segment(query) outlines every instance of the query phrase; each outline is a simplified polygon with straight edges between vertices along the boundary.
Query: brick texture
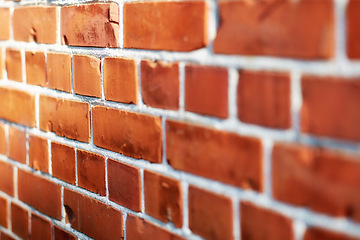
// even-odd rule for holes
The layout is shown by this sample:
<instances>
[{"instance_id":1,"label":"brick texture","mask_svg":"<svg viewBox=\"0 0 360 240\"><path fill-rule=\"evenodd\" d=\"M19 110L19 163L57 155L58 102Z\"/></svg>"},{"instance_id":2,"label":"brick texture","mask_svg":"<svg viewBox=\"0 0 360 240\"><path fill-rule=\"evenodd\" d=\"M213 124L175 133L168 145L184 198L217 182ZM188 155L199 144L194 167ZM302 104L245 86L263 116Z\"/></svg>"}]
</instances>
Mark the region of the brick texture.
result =
<instances>
[{"instance_id":1,"label":"brick texture","mask_svg":"<svg viewBox=\"0 0 360 240\"><path fill-rule=\"evenodd\" d=\"M8 227L8 219L9 214L8 201L6 198L0 197L0 225L6 228Z\"/></svg>"},{"instance_id":2,"label":"brick texture","mask_svg":"<svg viewBox=\"0 0 360 240\"><path fill-rule=\"evenodd\" d=\"M26 133L22 130L16 128L10 127L8 128L9 134L9 148L8 157L13 160L26 164L26 141L27 141L26 137Z\"/></svg>"},{"instance_id":3,"label":"brick texture","mask_svg":"<svg viewBox=\"0 0 360 240\"><path fill-rule=\"evenodd\" d=\"M51 145L51 149L52 171L52 175L55 177L72 184L75 185L76 174L75 157L75 149L69 146L62 144L57 143L52 141Z\"/></svg>"},{"instance_id":4,"label":"brick texture","mask_svg":"<svg viewBox=\"0 0 360 240\"><path fill-rule=\"evenodd\" d=\"M314 228L316 227L312 228L308 228L305 233L304 238L304 240L316 240L320 239L335 240L359 240L360 238L353 237L344 235L344 234L334 232L326 230L319 228Z\"/></svg>"},{"instance_id":5,"label":"brick texture","mask_svg":"<svg viewBox=\"0 0 360 240\"><path fill-rule=\"evenodd\" d=\"M39 170L46 173L49 171L49 158L48 143L47 139L31 135L30 134L29 139L29 166L35 169L35 170Z\"/></svg>"},{"instance_id":6,"label":"brick texture","mask_svg":"<svg viewBox=\"0 0 360 240\"><path fill-rule=\"evenodd\" d=\"M0 40L5 40L9 39L10 33L10 13L9 8L0 8Z\"/></svg>"},{"instance_id":7,"label":"brick texture","mask_svg":"<svg viewBox=\"0 0 360 240\"><path fill-rule=\"evenodd\" d=\"M5 126L4 124L0 122L0 154L6 155L7 153L7 142Z\"/></svg>"},{"instance_id":8,"label":"brick texture","mask_svg":"<svg viewBox=\"0 0 360 240\"><path fill-rule=\"evenodd\" d=\"M72 81L71 77L72 73L71 62L71 57L69 54L63 53L51 52L47 52L47 69L48 87L50 88L59 90L67 92L71 92L72 85Z\"/></svg>"},{"instance_id":9,"label":"brick texture","mask_svg":"<svg viewBox=\"0 0 360 240\"><path fill-rule=\"evenodd\" d=\"M360 19L359 13L360 11L360 1L356 0L350 0L347 6L346 13L346 18L347 26L346 30L347 36L346 35L347 43L347 56L352 59L359 59L360 57L360 47L358 43L360 36L359 32L357 30L358 23Z\"/></svg>"},{"instance_id":10,"label":"brick texture","mask_svg":"<svg viewBox=\"0 0 360 240\"><path fill-rule=\"evenodd\" d=\"M4 162L0 162L0 173L1 171L0 178L0 190L5 193L11 196L14 196L14 180L13 182L14 176L14 170L13 166L9 163Z\"/></svg>"},{"instance_id":11,"label":"brick texture","mask_svg":"<svg viewBox=\"0 0 360 240\"><path fill-rule=\"evenodd\" d=\"M31 239L35 239L52 240L52 225L50 222L43 218L37 215L32 213L31 216Z\"/></svg>"},{"instance_id":12,"label":"brick texture","mask_svg":"<svg viewBox=\"0 0 360 240\"><path fill-rule=\"evenodd\" d=\"M29 232L29 215L28 211L27 211L18 205L13 203L11 203L11 216L12 226L12 230L16 235L22 239L30 239Z\"/></svg>"},{"instance_id":13,"label":"brick texture","mask_svg":"<svg viewBox=\"0 0 360 240\"><path fill-rule=\"evenodd\" d=\"M10 80L16 81L18 82L22 82L22 56L20 51L19 50L11 49L6 49L6 64L7 78Z\"/></svg>"},{"instance_id":14,"label":"brick texture","mask_svg":"<svg viewBox=\"0 0 360 240\"><path fill-rule=\"evenodd\" d=\"M43 87L47 85L45 56L43 52L26 52L25 54L26 70L26 80L28 84L37 85L42 86Z\"/></svg>"}]
</instances>

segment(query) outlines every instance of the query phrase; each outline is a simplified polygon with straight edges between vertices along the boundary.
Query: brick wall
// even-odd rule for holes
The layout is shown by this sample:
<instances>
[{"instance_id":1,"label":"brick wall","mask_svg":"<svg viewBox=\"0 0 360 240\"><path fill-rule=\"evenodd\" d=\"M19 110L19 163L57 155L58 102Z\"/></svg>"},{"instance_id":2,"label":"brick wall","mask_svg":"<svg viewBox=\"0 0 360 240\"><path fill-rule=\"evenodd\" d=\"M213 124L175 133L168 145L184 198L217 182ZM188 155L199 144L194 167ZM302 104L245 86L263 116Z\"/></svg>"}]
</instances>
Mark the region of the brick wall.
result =
<instances>
[{"instance_id":1,"label":"brick wall","mask_svg":"<svg viewBox=\"0 0 360 240\"><path fill-rule=\"evenodd\" d=\"M180 239L239 240L354 240L360 238L360 0L265 0L147 1L83 2L62 0L13 2L0 0L0 239L77 239L176 240Z\"/></svg>"}]
</instances>

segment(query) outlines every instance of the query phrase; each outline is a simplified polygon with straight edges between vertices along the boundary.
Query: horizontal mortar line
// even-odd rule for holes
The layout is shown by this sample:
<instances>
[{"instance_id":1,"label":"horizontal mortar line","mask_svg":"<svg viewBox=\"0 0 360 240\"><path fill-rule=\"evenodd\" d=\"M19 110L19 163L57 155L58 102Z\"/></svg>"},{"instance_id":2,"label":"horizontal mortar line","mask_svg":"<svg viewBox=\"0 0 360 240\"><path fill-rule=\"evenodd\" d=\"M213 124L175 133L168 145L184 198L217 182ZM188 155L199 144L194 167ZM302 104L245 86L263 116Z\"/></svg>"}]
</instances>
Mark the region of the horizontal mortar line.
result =
<instances>
[{"instance_id":1,"label":"horizontal mortar line","mask_svg":"<svg viewBox=\"0 0 360 240\"><path fill-rule=\"evenodd\" d=\"M25 51L33 51L37 50L48 51L54 51L66 53L92 55L98 57L119 57L136 58L167 61L172 62L184 61L189 64L197 63L202 65L217 66L221 67L254 70L285 71L298 70L305 74L324 76L355 77L360 77L360 61L341 60L333 59L321 61L316 61L312 60L308 61L289 58L282 58L262 56L252 56L230 55L212 54L206 49L202 49L191 52L180 52L162 51L138 49L103 48L72 46L52 44L38 44L34 42L20 42L9 40L0 42L0 47L16 49L25 49Z\"/></svg>"}]
</instances>

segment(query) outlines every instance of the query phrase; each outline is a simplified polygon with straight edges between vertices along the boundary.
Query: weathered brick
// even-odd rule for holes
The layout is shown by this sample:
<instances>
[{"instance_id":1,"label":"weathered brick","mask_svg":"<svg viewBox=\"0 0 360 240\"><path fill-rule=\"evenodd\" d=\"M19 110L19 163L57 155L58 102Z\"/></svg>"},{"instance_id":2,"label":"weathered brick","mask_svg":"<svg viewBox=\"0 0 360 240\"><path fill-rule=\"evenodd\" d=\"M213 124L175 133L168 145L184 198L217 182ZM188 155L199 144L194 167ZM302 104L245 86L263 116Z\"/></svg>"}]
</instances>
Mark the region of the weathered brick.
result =
<instances>
[{"instance_id":1,"label":"weathered brick","mask_svg":"<svg viewBox=\"0 0 360 240\"><path fill-rule=\"evenodd\" d=\"M52 171L52 175L55 177L72 184L75 185L75 178L76 173L75 168L75 149L72 147L62 144L54 142L52 142L51 145L51 149Z\"/></svg>"},{"instance_id":2,"label":"weathered brick","mask_svg":"<svg viewBox=\"0 0 360 240\"><path fill-rule=\"evenodd\" d=\"M63 99L54 98L46 96L40 96L40 104L39 110L40 114L40 130L54 132L58 135L84 142L90 142L90 129L89 104L87 103Z\"/></svg>"},{"instance_id":3,"label":"weathered brick","mask_svg":"<svg viewBox=\"0 0 360 240\"><path fill-rule=\"evenodd\" d=\"M44 87L47 85L46 70L45 56L44 52L32 52L28 51L25 53L26 69L26 81L28 84L37 85Z\"/></svg>"},{"instance_id":4,"label":"weathered brick","mask_svg":"<svg viewBox=\"0 0 360 240\"><path fill-rule=\"evenodd\" d=\"M101 97L101 83L100 64L101 60L93 56L83 55L73 55L73 76L74 90L76 94L91 96L96 97Z\"/></svg>"},{"instance_id":5,"label":"weathered brick","mask_svg":"<svg viewBox=\"0 0 360 240\"><path fill-rule=\"evenodd\" d=\"M139 169L126 164L121 163L111 159L108 159L108 181L109 199L121 205L134 211L141 212L141 186L140 171Z\"/></svg>"},{"instance_id":6,"label":"weathered brick","mask_svg":"<svg viewBox=\"0 0 360 240\"><path fill-rule=\"evenodd\" d=\"M64 203L67 214L67 218L71 224L71 227L79 231L84 233L90 237L101 240L114 239L122 239L123 235L123 231L122 214L121 212L103 203L81 194L68 189L64 189Z\"/></svg>"},{"instance_id":7,"label":"weathered brick","mask_svg":"<svg viewBox=\"0 0 360 240\"><path fill-rule=\"evenodd\" d=\"M157 108L161 108L175 110L179 109L179 68L177 63L165 63L161 61L155 62L148 60L142 60L141 63L141 89L143 101L146 105Z\"/></svg>"},{"instance_id":8,"label":"weathered brick","mask_svg":"<svg viewBox=\"0 0 360 240\"><path fill-rule=\"evenodd\" d=\"M299 58L306 59L326 59L331 58L334 54L334 19L333 0L328 0L319 1L315 0L309 0L293 1L289 0L275 1L259 1L255 0L243 1L225 1L223 0L219 2L219 26L213 47L215 53L249 55L264 55Z\"/></svg>"},{"instance_id":9,"label":"weathered brick","mask_svg":"<svg viewBox=\"0 0 360 240\"><path fill-rule=\"evenodd\" d=\"M94 145L105 148L134 158L147 160L154 163L161 163L162 147L162 134L161 121L160 117L156 117L144 114L108 108L100 106L95 106L92 111L93 119L93 131Z\"/></svg>"},{"instance_id":10,"label":"weathered brick","mask_svg":"<svg viewBox=\"0 0 360 240\"><path fill-rule=\"evenodd\" d=\"M51 222L48 221L42 217L41 217L36 214L32 213L31 216L31 239L37 240L52 240L52 226Z\"/></svg>"},{"instance_id":11,"label":"weathered brick","mask_svg":"<svg viewBox=\"0 0 360 240\"><path fill-rule=\"evenodd\" d=\"M22 130L16 128L10 127L8 128L9 136L9 149L8 156L9 158L22 163L26 164L26 140L27 142L26 133Z\"/></svg>"},{"instance_id":12,"label":"weathered brick","mask_svg":"<svg viewBox=\"0 0 360 240\"><path fill-rule=\"evenodd\" d=\"M12 232L14 233L22 239L30 239L29 232L29 214L27 210L26 210L14 203L11 203L11 224Z\"/></svg>"},{"instance_id":13,"label":"weathered brick","mask_svg":"<svg viewBox=\"0 0 360 240\"><path fill-rule=\"evenodd\" d=\"M171 178L166 177L156 173L148 171L144 171L144 182L145 212L150 215L164 222L169 222L173 223L176 227L181 228L183 219L182 214L183 209L182 206L182 195L180 182Z\"/></svg>"},{"instance_id":14,"label":"weathered brick","mask_svg":"<svg viewBox=\"0 0 360 240\"><path fill-rule=\"evenodd\" d=\"M112 47L118 47L118 34L119 22L118 5L115 3L93 3L91 4L87 4L67 6L61 8L61 30L62 44L74 46Z\"/></svg>"},{"instance_id":15,"label":"weathered brick","mask_svg":"<svg viewBox=\"0 0 360 240\"><path fill-rule=\"evenodd\" d=\"M181 51L192 51L203 47L207 45L207 7L205 1L191 1L173 2L162 1L158 2L133 2L125 3L124 8L124 48L134 48L160 50ZM133 17L135 16L142 16L140 17Z\"/></svg>"},{"instance_id":16,"label":"weathered brick","mask_svg":"<svg viewBox=\"0 0 360 240\"><path fill-rule=\"evenodd\" d=\"M10 13L9 8L0 8L0 40L8 40L10 35Z\"/></svg>"},{"instance_id":17,"label":"weathered brick","mask_svg":"<svg viewBox=\"0 0 360 240\"><path fill-rule=\"evenodd\" d=\"M14 39L18 41L32 42L52 44L56 43L57 21L57 12L55 6L26 6L22 7L15 7L13 14L13 29Z\"/></svg>"},{"instance_id":18,"label":"weathered brick","mask_svg":"<svg viewBox=\"0 0 360 240\"><path fill-rule=\"evenodd\" d=\"M248 71L240 71L239 82L237 92L237 107L239 119L244 122L275 128L289 128L291 125L291 117L290 86L290 74L286 73Z\"/></svg>"},{"instance_id":19,"label":"weathered brick","mask_svg":"<svg viewBox=\"0 0 360 240\"><path fill-rule=\"evenodd\" d=\"M11 49L6 49L6 64L7 78L14 81L21 82L23 81L22 76L22 56L20 51L19 50Z\"/></svg>"},{"instance_id":20,"label":"weathered brick","mask_svg":"<svg viewBox=\"0 0 360 240\"><path fill-rule=\"evenodd\" d=\"M48 143L47 139L39 137L34 135L30 135L29 138L29 165L36 170L39 170L43 172L48 173L49 169L49 160Z\"/></svg>"},{"instance_id":21,"label":"weathered brick","mask_svg":"<svg viewBox=\"0 0 360 240\"><path fill-rule=\"evenodd\" d=\"M304 236L304 240L319 240L323 239L330 240L359 240L360 238L355 237L351 237L344 234L338 233L332 231L314 227L311 227L307 229Z\"/></svg>"},{"instance_id":22,"label":"weathered brick","mask_svg":"<svg viewBox=\"0 0 360 240\"><path fill-rule=\"evenodd\" d=\"M70 54L53 52L48 52L47 55L47 67L48 87L50 88L67 92L71 92L72 86L71 78L72 78L71 62L71 58Z\"/></svg>"},{"instance_id":23,"label":"weathered brick","mask_svg":"<svg viewBox=\"0 0 360 240\"><path fill-rule=\"evenodd\" d=\"M167 120L166 125L166 146L167 160L172 167L178 170L189 172L196 175L216 180L247 189L262 191L262 150L261 141L255 138L239 136L233 133L219 131L214 129L202 127L185 123Z\"/></svg>"},{"instance_id":24,"label":"weathered brick","mask_svg":"<svg viewBox=\"0 0 360 240\"><path fill-rule=\"evenodd\" d=\"M41 212L57 220L61 220L61 186L54 183L46 179L20 169L18 169L18 196L19 200L24 202L35 208Z\"/></svg>"},{"instance_id":25,"label":"weathered brick","mask_svg":"<svg viewBox=\"0 0 360 240\"><path fill-rule=\"evenodd\" d=\"M8 206L8 200L6 198L0 197L0 225L4 227L5 228L7 228L9 223L8 222L9 211Z\"/></svg>"},{"instance_id":26,"label":"weathered brick","mask_svg":"<svg viewBox=\"0 0 360 240\"><path fill-rule=\"evenodd\" d=\"M9 163L0 161L0 173L1 171L0 178L0 190L5 193L11 196L14 196L14 170L13 166Z\"/></svg>"},{"instance_id":27,"label":"weathered brick","mask_svg":"<svg viewBox=\"0 0 360 240\"><path fill-rule=\"evenodd\" d=\"M138 104L138 73L136 61L133 59L128 59L113 57L106 57L104 60L104 85L105 99L107 100L125 103L129 103Z\"/></svg>"}]
</instances>

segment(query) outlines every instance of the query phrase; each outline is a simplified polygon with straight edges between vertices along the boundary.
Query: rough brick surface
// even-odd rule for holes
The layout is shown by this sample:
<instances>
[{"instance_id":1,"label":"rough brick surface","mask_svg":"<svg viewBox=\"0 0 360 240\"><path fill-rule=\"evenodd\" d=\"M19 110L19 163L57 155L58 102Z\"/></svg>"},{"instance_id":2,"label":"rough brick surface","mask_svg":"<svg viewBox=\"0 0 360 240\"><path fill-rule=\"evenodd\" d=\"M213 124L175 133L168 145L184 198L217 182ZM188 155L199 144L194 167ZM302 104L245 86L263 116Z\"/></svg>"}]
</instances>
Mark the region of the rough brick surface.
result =
<instances>
[{"instance_id":1,"label":"rough brick surface","mask_svg":"<svg viewBox=\"0 0 360 240\"><path fill-rule=\"evenodd\" d=\"M0 225L6 228L8 227L8 219L9 214L8 201L6 198L0 197Z\"/></svg>"},{"instance_id":2,"label":"rough brick surface","mask_svg":"<svg viewBox=\"0 0 360 240\"><path fill-rule=\"evenodd\" d=\"M61 7L61 40L63 44L74 46L112 47L118 47L118 27L119 22L118 5L115 3L96 3L92 4L86 4Z\"/></svg>"},{"instance_id":3,"label":"rough brick surface","mask_svg":"<svg viewBox=\"0 0 360 240\"><path fill-rule=\"evenodd\" d=\"M53 52L47 52L47 69L48 87L50 88L59 90L67 92L71 92L72 84L72 77L71 58L70 54Z\"/></svg>"},{"instance_id":4,"label":"rough brick surface","mask_svg":"<svg viewBox=\"0 0 360 240\"><path fill-rule=\"evenodd\" d=\"M14 39L18 41L32 42L52 44L56 43L57 20L57 16L56 7L52 6L25 6L23 7L15 7L13 14L13 29Z\"/></svg>"},{"instance_id":5,"label":"rough brick surface","mask_svg":"<svg viewBox=\"0 0 360 240\"><path fill-rule=\"evenodd\" d=\"M87 103L69 100L61 99L54 98L45 96L40 96L39 104L40 120L40 130L54 132L58 135L84 142L90 142L90 131L89 104Z\"/></svg>"},{"instance_id":6,"label":"rough brick surface","mask_svg":"<svg viewBox=\"0 0 360 240\"><path fill-rule=\"evenodd\" d=\"M192 51L203 47L207 45L207 26L206 22L207 16L207 7L204 1L164 2L143 2L125 3L124 8L124 48L134 48L160 50L181 51ZM133 17L135 16L142 16L140 17Z\"/></svg>"},{"instance_id":7,"label":"rough brick surface","mask_svg":"<svg viewBox=\"0 0 360 240\"><path fill-rule=\"evenodd\" d=\"M125 103L131 103L138 104L138 73L136 61L132 59L119 58L113 57L108 57L104 59L104 85L105 99L107 100Z\"/></svg>"},{"instance_id":8,"label":"rough brick surface","mask_svg":"<svg viewBox=\"0 0 360 240\"><path fill-rule=\"evenodd\" d=\"M360 183L360 176L358 173L360 170L359 155L349 155L328 150L317 149L304 146L280 144L276 144L273 150L272 160L272 178L273 194L276 199L295 205L308 207L316 211L337 216L346 216L356 221L360 221L360 194L357 190Z\"/></svg>"},{"instance_id":9,"label":"rough brick surface","mask_svg":"<svg viewBox=\"0 0 360 240\"><path fill-rule=\"evenodd\" d=\"M143 101L146 105L157 108L161 108L175 110L179 109L179 68L177 63L173 63L155 62L148 60L142 60L141 63L141 89Z\"/></svg>"},{"instance_id":10,"label":"rough brick surface","mask_svg":"<svg viewBox=\"0 0 360 240\"><path fill-rule=\"evenodd\" d=\"M358 24L360 20L360 1L356 0L350 0L347 6L346 15L346 20L347 24L346 29L347 37L346 35L347 43L347 56L352 59L359 59L360 57L360 47L359 42L360 38L360 34L358 30Z\"/></svg>"},{"instance_id":11,"label":"rough brick surface","mask_svg":"<svg viewBox=\"0 0 360 240\"><path fill-rule=\"evenodd\" d=\"M219 12L220 22L213 48L215 53L230 54L255 55L267 55L308 59L322 59L331 58L334 53L334 17L333 2L330 0L316 1L318 0L303 0L294 2L289 0L279 1L258 1L254 0L244 1L232 1L220 1L219 6Z\"/></svg>"},{"instance_id":12,"label":"rough brick surface","mask_svg":"<svg viewBox=\"0 0 360 240\"><path fill-rule=\"evenodd\" d=\"M33 213L31 215L31 239L37 240L35 239L48 240L52 240L52 225L50 222L43 218Z\"/></svg>"},{"instance_id":13,"label":"rough brick surface","mask_svg":"<svg viewBox=\"0 0 360 240\"><path fill-rule=\"evenodd\" d=\"M27 155L26 148L26 140L27 142L26 133L22 130L16 128L10 127L8 128L9 138L9 148L8 157L13 160L26 164L26 153Z\"/></svg>"},{"instance_id":14,"label":"rough brick surface","mask_svg":"<svg viewBox=\"0 0 360 240\"><path fill-rule=\"evenodd\" d=\"M7 78L10 80L16 81L18 82L22 82L22 56L20 51L19 50L11 49L6 49L6 64Z\"/></svg>"},{"instance_id":15,"label":"rough brick surface","mask_svg":"<svg viewBox=\"0 0 360 240\"><path fill-rule=\"evenodd\" d=\"M183 219L182 212L183 214L182 202L182 198L181 185L179 181L161 175L150 171L144 171L144 182L145 212L150 215L164 222L169 222L173 223L176 227L181 228Z\"/></svg>"},{"instance_id":16,"label":"rough brick surface","mask_svg":"<svg viewBox=\"0 0 360 240\"><path fill-rule=\"evenodd\" d=\"M313 227L314 228L308 228L305 233L304 238L304 240L317 240L321 239L332 240L359 240L360 238L353 237L347 236L344 234L333 232L331 231Z\"/></svg>"},{"instance_id":17,"label":"rough brick surface","mask_svg":"<svg viewBox=\"0 0 360 240\"><path fill-rule=\"evenodd\" d=\"M260 191L262 187L261 169L262 149L260 140L253 138L240 136L235 134L174 121L168 120L166 123L166 157L170 165L176 169L209 178L240 187Z\"/></svg>"},{"instance_id":18,"label":"rough brick surface","mask_svg":"<svg viewBox=\"0 0 360 240\"><path fill-rule=\"evenodd\" d=\"M0 173L1 171L0 178L0 190L5 193L11 196L14 196L14 183L13 179L14 174L14 170L13 166L9 163L3 162L1 160L0 165Z\"/></svg>"},{"instance_id":19,"label":"rough brick surface","mask_svg":"<svg viewBox=\"0 0 360 240\"><path fill-rule=\"evenodd\" d=\"M301 127L303 132L318 135L355 141L360 141L360 109L358 105L360 101L360 83L359 79L345 79L325 77L320 77L306 76L302 78L302 85L303 105L301 111Z\"/></svg>"},{"instance_id":20,"label":"rough brick surface","mask_svg":"<svg viewBox=\"0 0 360 240\"><path fill-rule=\"evenodd\" d=\"M9 39L10 33L10 13L9 8L0 8L0 40L5 40Z\"/></svg>"},{"instance_id":21,"label":"rough brick surface","mask_svg":"<svg viewBox=\"0 0 360 240\"><path fill-rule=\"evenodd\" d=\"M27 211L18 205L14 203L11 203L11 214L12 230L16 235L22 239L30 239L29 232L29 215L28 211Z\"/></svg>"},{"instance_id":22,"label":"rough brick surface","mask_svg":"<svg viewBox=\"0 0 360 240\"><path fill-rule=\"evenodd\" d=\"M101 95L101 84L100 63L100 59L92 56L82 55L73 55L73 76L74 90L76 94L98 97L102 96Z\"/></svg>"},{"instance_id":23,"label":"rough brick surface","mask_svg":"<svg viewBox=\"0 0 360 240\"><path fill-rule=\"evenodd\" d=\"M54 142L52 142L51 145L51 149L52 171L52 175L55 177L72 184L75 185L76 172L75 167L75 149L72 147L62 144Z\"/></svg>"},{"instance_id":24,"label":"rough brick surface","mask_svg":"<svg viewBox=\"0 0 360 240\"><path fill-rule=\"evenodd\" d=\"M35 170L39 170L46 173L49 171L49 158L48 143L47 139L31 135L30 134L29 139L29 166L35 169Z\"/></svg>"},{"instance_id":25,"label":"rough brick surface","mask_svg":"<svg viewBox=\"0 0 360 240\"><path fill-rule=\"evenodd\" d=\"M290 109L291 105L290 100L290 75L285 73L265 72L245 71L241 71L240 74L237 92L237 107L239 119L244 122L275 128L289 128L291 125L291 113Z\"/></svg>"},{"instance_id":26,"label":"rough brick surface","mask_svg":"<svg viewBox=\"0 0 360 240\"><path fill-rule=\"evenodd\" d=\"M46 69L45 56L44 52L31 52L27 51L25 54L26 70L26 82L29 84L42 86L43 87L47 85Z\"/></svg>"},{"instance_id":27,"label":"rough brick surface","mask_svg":"<svg viewBox=\"0 0 360 240\"><path fill-rule=\"evenodd\" d=\"M134 158L147 160L151 162L157 163L161 162L162 137L161 118L153 116L120 110L113 109L99 106L97 106L92 109L93 119L93 125L94 145L105 148Z\"/></svg>"}]
</instances>

